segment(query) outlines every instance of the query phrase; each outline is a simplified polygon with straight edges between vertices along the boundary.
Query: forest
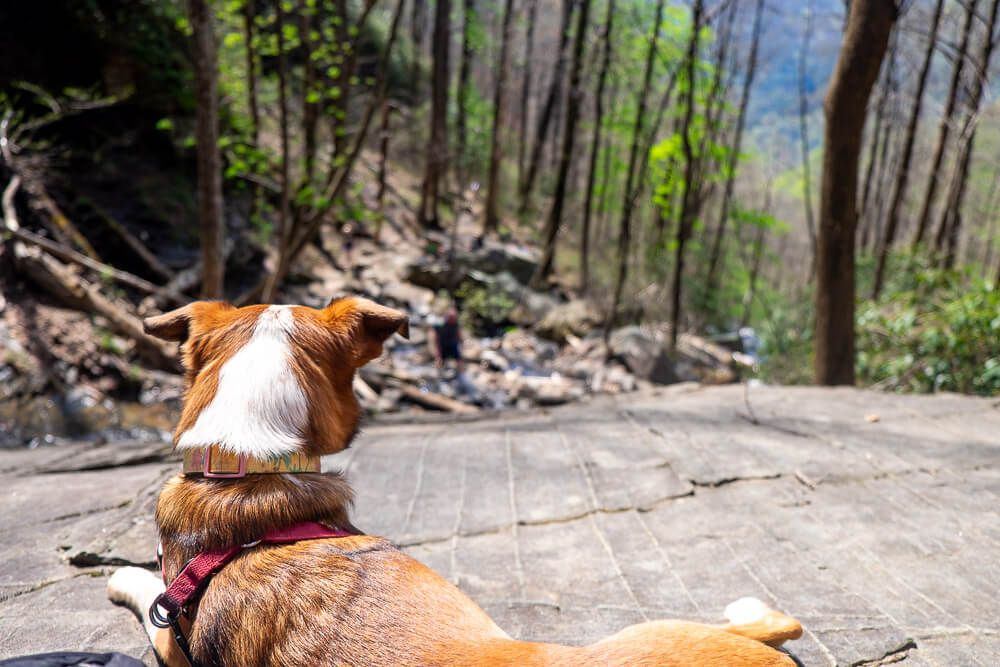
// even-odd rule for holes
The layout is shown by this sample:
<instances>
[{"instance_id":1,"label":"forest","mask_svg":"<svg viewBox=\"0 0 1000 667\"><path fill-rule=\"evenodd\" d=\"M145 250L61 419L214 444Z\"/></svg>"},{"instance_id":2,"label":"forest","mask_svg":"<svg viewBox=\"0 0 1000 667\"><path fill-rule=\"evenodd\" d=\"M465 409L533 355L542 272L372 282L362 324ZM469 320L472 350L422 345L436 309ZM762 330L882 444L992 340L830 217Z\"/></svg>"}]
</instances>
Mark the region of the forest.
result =
<instances>
[{"instance_id":1,"label":"forest","mask_svg":"<svg viewBox=\"0 0 1000 667\"><path fill-rule=\"evenodd\" d=\"M5 401L62 391L82 378L103 395L134 398L177 370L169 348L141 333L141 317L200 298L246 303L323 303L341 289L431 313L458 306L463 327L483 350L469 358L508 372L511 359L489 360L486 342L520 327L540 334L539 343L622 366L642 381L654 376L620 340L630 326L659 346L649 365L736 350L744 362L732 376L779 383L855 384L905 392L951 391L990 396L1000 393L1000 119L994 97L998 0L288 0L41 0L0 7L0 21L19 28L0 44L0 172L4 221L2 260ZM391 391L435 409L455 409L453 399L396 373L367 378L372 402ZM535 327L554 311L564 314L557 326Z\"/></svg>"}]
</instances>

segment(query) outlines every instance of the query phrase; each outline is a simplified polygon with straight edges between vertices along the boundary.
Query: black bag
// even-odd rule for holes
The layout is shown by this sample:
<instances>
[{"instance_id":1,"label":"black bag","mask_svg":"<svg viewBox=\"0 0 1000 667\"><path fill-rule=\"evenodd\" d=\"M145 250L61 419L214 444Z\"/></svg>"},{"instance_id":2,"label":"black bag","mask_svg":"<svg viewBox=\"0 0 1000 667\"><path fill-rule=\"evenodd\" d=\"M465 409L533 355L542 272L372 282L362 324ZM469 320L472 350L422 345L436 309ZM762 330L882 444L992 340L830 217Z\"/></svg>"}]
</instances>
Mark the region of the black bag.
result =
<instances>
[{"instance_id":1,"label":"black bag","mask_svg":"<svg viewBox=\"0 0 1000 667\"><path fill-rule=\"evenodd\" d=\"M134 658L118 653L107 653L101 654L77 652L54 652L13 658L0 661L0 667L145 667L142 662Z\"/></svg>"}]
</instances>

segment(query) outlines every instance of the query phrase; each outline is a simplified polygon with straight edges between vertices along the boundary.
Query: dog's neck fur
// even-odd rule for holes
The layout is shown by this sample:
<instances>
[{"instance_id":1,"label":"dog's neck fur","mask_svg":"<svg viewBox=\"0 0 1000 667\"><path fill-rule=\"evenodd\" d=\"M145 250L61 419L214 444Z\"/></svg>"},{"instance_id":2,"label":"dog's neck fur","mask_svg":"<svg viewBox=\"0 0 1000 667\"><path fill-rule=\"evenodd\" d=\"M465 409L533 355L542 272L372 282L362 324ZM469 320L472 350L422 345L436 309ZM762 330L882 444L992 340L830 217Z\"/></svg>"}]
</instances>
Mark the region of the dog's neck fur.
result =
<instances>
[{"instance_id":1,"label":"dog's neck fur","mask_svg":"<svg viewBox=\"0 0 1000 667\"><path fill-rule=\"evenodd\" d=\"M297 523L313 521L350 531L355 531L349 519L349 509L353 495L351 488L341 475L336 473L261 474L235 480L213 480L180 475L170 480L161 492L156 511L156 520L164 553L164 574L171 581L186 561L201 552L224 548L253 541L270 531L288 527Z\"/></svg>"}]
</instances>

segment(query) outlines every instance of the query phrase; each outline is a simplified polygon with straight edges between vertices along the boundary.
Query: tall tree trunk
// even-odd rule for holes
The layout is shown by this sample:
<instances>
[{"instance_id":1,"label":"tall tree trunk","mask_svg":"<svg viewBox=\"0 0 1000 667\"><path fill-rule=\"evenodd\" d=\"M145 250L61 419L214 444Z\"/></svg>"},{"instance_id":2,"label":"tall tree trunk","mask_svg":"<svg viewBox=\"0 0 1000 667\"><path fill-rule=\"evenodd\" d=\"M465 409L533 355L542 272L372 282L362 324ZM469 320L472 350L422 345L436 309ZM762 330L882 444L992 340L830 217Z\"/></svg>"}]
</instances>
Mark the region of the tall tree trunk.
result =
<instances>
[{"instance_id":1,"label":"tall tree trunk","mask_svg":"<svg viewBox=\"0 0 1000 667\"><path fill-rule=\"evenodd\" d=\"M803 173L804 207L811 249L810 272L815 265L817 249L817 237L812 204L812 190L809 156L808 122L807 117L807 55L812 32L813 13L812 6L812 0L808 1L806 12L805 27L799 55L798 67L800 139Z\"/></svg>"},{"instance_id":2,"label":"tall tree trunk","mask_svg":"<svg viewBox=\"0 0 1000 667\"><path fill-rule=\"evenodd\" d=\"M889 175L895 172L899 159L899 152L898 139L899 127L894 123L890 123L886 131L880 159L879 170L875 177L874 211L872 211L872 232L871 243L865 245L865 253L874 254L876 245L884 233L883 223L886 209L886 187L888 187ZM898 107L891 112L893 119L898 119L899 111Z\"/></svg>"},{"instance_id":3,"label":"tall tree trunk","mask_svg":"<svg viewBox=\"0 0 1000 667\"><path fill-rule=\"evenodd\" d=\"M471 61L473 56L470 29L476 19L476 12L474 0L463 0L463 21L462 42L457 94L457 114L456 123L457 145L455 164L455 169L461 183L465 182L467 162L466 156L467 136L467 109L470 104L471 85L470 80Z\"/></svg>"},{"instance_id":4,"label":"tall tree trunk","mask_svg":"<svg viewBox=\"0 0 1000 667\"><path fill-rule=\"evenodd\" d=\"M335 202L343 195L366 142L372 122L386 98L388 79L387 72L405 8L405 0L397 0L386 39L379 54L372 97L362 113L357 128L350 137L352 143L348 145L348 136L345 132L327 161L328 173L321 179L322 187L319 194L325 201ZM266 274L254 287L244 293L238 301L242 304L254 299L270 302L284 277L294 261L310 241L315 238L326 216L327 209L304 206L297 207L293 227L287 211L287 188L283 188L281 227L274 236L282 236L281 243L273 244L266 263ZM288 75L284 41L284 13L279 3L277 14L279 94L280 123L282 131L282 172L287 174L289 152L287 139L288 117L287 101ZM355 23L346 23L341 19L344 33L356 35L364 30L369 12L363 11ZM348 81L353 78L357 61L353 48L344 62L344 74ZM350 96L345 90L332 110L343 111ZM341 9L346 9L346 0L338 2ZM286 174L282 179L287 185L288 179ZM337 16L346 16L341 10Z\"/></svg>"},{"instance_id":5,"label":"tall tree trunk","mask_svg":"<svg viewBox=\"0 0 1000 667\"><path fill-rule=\"evenodd\" d=\"M917 229L912 248L916 250L922 242L930 224L934 202L939 184L939 175L953 122L962 80L962 75L971 33L977 0L969 0L966 4L966 14L960 43L956 57L945 111L940 123L938 140L932 160L932 164L918 221Z\"/></svg>"},{"instance_id":6,"label":"tall tree trunk","mask_svg":"<svg viewBox=\"0 0 1000 667\"><path fill-rule=\"evenodd\" d=\"M701 186L698 164L702 156L696 155L691 136L691 127L694 115L696 80L696 70L700 32L702 27L703 0L693 0L691 33L686 60L687 76L687 91L680 131L685 167L682 189L681 208L677 227L671 296L671 314L670 347L675 349L681 322L681 303L686 244L692 232Z\"/></svg>"},{"instance_id":7,"label":"tall tree trunk","mask_svg":"<svg viewBox=\"0 0 1000 667\"><path fill-rule=\"evenodd\" d=\"M290 263L289 252L293 234L290 206L290 160L288 94L288 73L284 26L285 17L282 2L277 3L276 19L278 74L280 151L281 157L280 200L278 214L278 223L272 233L274 237L270 260L274 265L265 282L261 298L267 304L275 299L278 287Z\"/></svg>"},{"instance_id":8,"label":"tall tree trunk","mask_svg":"<svg viewBox=\"0 0 1000 667\"><path fill-rule=\"evenodd\" d=\"M664 5L664 0L657 0L656 12L645 67L643 84L638 102L633 128L632 144L630 149L618 245L618 267L612 304L607 317L604 330L604 340L606 344L617 319L617 313L627 276L627 270L631 240L631 217L635 208L636 190L633 186L635 175L635 168L643 136L643 124L658 45Z\"/></svg>"},{"instance_id":9,"label":"tall tree trunk","mask_svg":"<svg viewBox=\"0 0 1000 667\"><path fill-rule=\"evenodd\" d=\"M817 383L825 385L853 384L855 380L855 242L857 219L857 186L858 164L869 96L879 71L898 12L895 2L888 0L852 0L843 41L824 104L825 117L824 150L816 270L815 371Z\"/></svg>"},{"instance_id":10,"label":"tall tree trunk","mask_svg":"<svg viewBox=\"0 0 1000 667\"><path fill-rule=\"evenodd\" d=\"M722 252L722 246L726 228L735 180L735 172L738 165L747 110L756 70L758 49L760 39L764 0L757 0L753 28L753 33L746 75L744 79L733 142L730 148L726 176L726 182L718 222L716 226L711 248L706 285L707 294L713 299L718 286L718 267Z\"/></svg>"},{"instance_id":11,"label":"tall tree trunk","mask_svg":"<svg viewBox=\"0 0 1000 667\"><path fill-rule=\"evenodd\" d=\"M421 192L420 215L421 223L427 228L440 229L438 213L440 182L446 166L448 157L447 130L448 63L450 40L450 0L436 0L433 37L432 107L431 112L431 130L426 152L427 156L424 178Z\"/></svg>"},{"instance_id":12,"label":"tall tree trunk","mask_svg":"<svg viewBox=\"0 0 1000 667\"><path fill-rule=\"evenodd\" d=\"M258 60L256 51L254 23L256 14L254 0L246 0L243 11L245 51L245 60L247 83L247 101L251 124L251 141L254 148L259 148L260 120L257 91ZM257 220L260 208L260 187L256 182L250 182L250 199L249 218L252 224Z\"/></svg>"},{"instance_id":13,"label":"tall tree trunk","mask_svg":"<svg viewBox=\"0 0 1000 667\"><path fill-rule=\"evenodd\" d=\"M594 186L595 188L597 160L600 148L603 119L604 91L612 55L612 43L614 0L607 0L607 10L602 40L604 48L595 97L595 113L584 205L581 233L580 265L581 277L580 292L585 295L589 289L590 249L590 232Z\"/></svg>"},{"instance_id":14,"label":"tall tree trunk","mask_svg":"<svg viewBox=\"0 0 1000 667\"><path fill-rule=\"evenodd\" d=\"M884 157L887 150L887 139L890 124L886 112L886 106L890 96L892 75L895 59L897 38L895 34L890 39L889 56L879 88L878 101L876 105L874 130L870 144L869 159L863 189L859 211L859 218L862 229L862 235L861 244L863 248L867 246L869 231L872 227L869 204L874 185L878 182L877 174L884 166Z\"/></svg>"},{"instance_id":15,"label":"tall tree trunk","mask_svg":"<svg viewBox=\"0 0 1000 667\"><path fill-rule=\"evenodd\" d=\"M513 0L505 0L502 24L501 44L495 85L493 111L493 123L491 133L491 147L483 232L484 234L497 229L499 220L498 205L499 171L502 156L500 142L500 132L505 120L504 108L507 73L507 59L509 47L513 6Z\"/></svg>"},{"instance_id":16,"label":"tall tree trunk","mask_svg":"<svg viewBox=\"0 0 1000 667\"><path fill-rule=\"evenodd\" d=\"M223 298L225 261L223 252L224 230L221 161L218 145L219 131L218 125L217 60L212 10L207 0L190 0L189 10L193 36L194 74L195 80L198 201L203 272L202 276L201 297L207 299Z\"/></svg>"},{"instance_id":17,"label":"tall tree trunk","mask_svg":"<svg viewBox=\"0 0 1000 667\"><path fill-rule=\"evenodd\" d=\"M756 237L753 246L753 255L750 262L750 274L747 280L747 290L743 298L743 316L740 320L740 327L749 326L753 311L753 303L757 295L757 286L759 281L761 264L764 258L764 249L767 236L767 226L758 224ZM763 212L769 215L771 214L771 197L774 181L769 177L764 187L764 204L762 208Z\"/></svg>"},{"instance_id":18,"label":"tall tree trunk","mask_svg":"<svg viewBox=\"0 0 1000 667\"><path fill-rule=\"evenodd\" d=\"M885 271L888 254L895 240L899 222L899 211L906 194L912 158L924 93L930 70L937 41L937 36L945 0L937 0L931 22L927 46L915 90L913 107L907 125L902 154L898 168L890 206L886 218L885 233L878 240L875 275L873 284L872 299L878 299L884 283Z\"/></svg>"},{"instance_id":19,"label":"tall tree trunk","mask_svg":"<svg viewBox=\"0 0 1000 667\"><path fill-rule=\"evenodd\" d=\"M888 174L892 172L895 166L896 154L890 152L896 141L896 126L893 118L887 118L879 160L879 167L875 177L875 183L870 221L870 237L863 244L864 253L874 252L878 239L883 235L882 218L885 211L885 203L884 190ZM895 112L892 116L899 116Z\"/></svg>"},{"instance_id":20,"label":"tall tree trunk","mask_svg":"<svg viewBox=\"0 0 1000 667\"><path fill-rule=\"evenodd\" d=\"M943 250L942 264L949 269L954 266L959 236L962 224L965 195L967 188L969 167L974 149L982 99L989 72L995 40L995 28L1000 0L993 0L987 20L986 29L970 95L967 101L967 111L961 134L957 137L960 143L953 177L936 244L939 254Z\"/></svg>"},{"instance_id":21,"label":"tall tree trunk","mask_svg":"<svg viewBox=\"0 0 1000 667\"><path fill-rule=\"evenodd\" d=\"M859 211L860 238L859 243L861 248L866 247L870 226L866 224L865 212L870 198L871 186L875 179L875 174L879 153L879 147L883 142L884 116L882 112L881 98L875 115L871 139L869 143L868 157L866 171L863 181L863 186Z\"/></svg>"},{"instance_id":22,"label":"tall tree trunk","mask_svg":"<svg viewBox=\"0 0 1000 667\"><path fill-rule=\"evenodd\" d=\"M303 92L302 128L304 145L303 154L304 173L301 187L307 188L312 185L315 172L315 162L317 146L317 132L321 109L319 89L316 72L315 62L312 56L313 47L311 38L313 13L317 8L309 9L307 1L301 0L298 8L299 36L303 51L303 69L304 73Z\"/></svg>"},{"instance_id":23,"label":"tall tree trunk","mask_svg":"<svg viewBox=\"0 0 1000 667\"><path fill-rule=\"evenodd\" d=\"M519 198L520 196L519 214L524 216L530 203L530 198L541 157L558 98L561 93L564 75L567 45L569 40L570 24L573 7L573 0L562 0L562 12L560 24L560 36L557 57L546 99L539 117L526 174L520 185Z\"/></svg>"},{"instance_id":24,"label":"tall tree trunk","mask_svg":"<svg viewBox=\"0 0 1000 667\"><path fill-rule=\"evenodd\" d=\"M741 327L748 326L752 313L752 307L756 296L761 262L763 257L764 243L767 229L763 226L759 226L755 237L754 244L753 257L751 269L748 279L748 286L741 321Z\"/></svg>"},{"instance_id":25,"label":"tall tree trunk","mask_svg":"<svg viewBox=\"0 0 1000 667\"><path fill-rule=\"evenodd\" d=\"M538 0L528 0L526 24L524 66L520 102L517 167L518 183L522 182L525 178L527 139L529 135L528 129L529 123L529 104L534 65L533 60L534 33L538 4Z\"/></svg>"},{"instance_id":26,"label":"tall tree trunk","mask_svg":"<svg viewBox=\"0 0 1000 667\"><path fill-rule=\"evenodd\" d=\"M733 40L733 28L737 14L737 2L724 2L719 5L719 20L722 25L716 31L715 58L713 64L713 80L706 104L706 117L707 125L706 132L715 135L720 131L722 115L726 109L727 87L731 80L727 75L727 58L730 46ZM711 17L706 21L711 22ZM723 23L723 13L725 18Z\"/></svg>"},{"instance_id":27,"label":"tall tree trunk","mask_svg":"<svg viewBox=\"0 0 1000 667\"><path fill-rule=\"evenodd\" d=\"M255 40L255 28L254 24L256 15L255 0L246 0L243 11L245 51L245 65L247 73L247 101L251 124L251 138L256 148L259 139L260 117L257 92L257 83L258 65Z\"/></svg>"},{"instance_id":28,"label":"tall tree trunk","mask_svg":"<svg viewBox=\"0 0 1000 667\"><path fill-rule=\"evenodd\" d=\"M865 253L873 252L878 239L881 235L881 216L885 209L883 193L887 170L889 166L890 148L894 142L898 105L893 98L898 94L895 75L898 33L894 32L890 38L889 57L884 67L885 76L876 120L881 128L881 134L874 173L869 170L870 181L865 183L865 195L862 199L862 208L859 212L859 223L862 227L860 251ZM893 108L889 109L887 103L893 99ZM872 198L868 200L869 192Z\"/></svg>"},{"instance_id":29,"label":"tall tree trunk","mask_svg":"<svg viewBox=\"0 0 1000 667\"><path fill-rule=\"evenodd\" d=\"M583 102L583 92L581 88L581 75L584 43L587 33L591 0L580 0L580 8L577 21L576 35L574 39L573 52L570 75L570 86L569 97L566 109L561 151L554 194L544 234L545 242L542 259L533 281L538 285L543 285L551 274L554 261L557 239L565 201L567 184L574 146L579 110Z\"/></svg>"},{"instance_id":30,"label":"tall tree trunk","mask_svg":"<svg viewBox=\"0 0 1000 667\"><path fill-rule=\"evenodd\" d=\"M992 263L992 258L996 243L998 222L999 220L997 212L997 196L1000 191L1000 167L996 167L993 171L989 193L986 200L986 205L982 212L983 217L988 221L989 229L987 240L983 249L983 256L981 263L984 269L988 271L989 267Z\"/></svg>"},{"instance_id":31,"label":"tall tree trunk","mask_svg":"<svg viewBox=\"0 0 1000 667\"><path fill-rule=\"evenodd\" d=\"M748 281L747 292L744 299L744 308L741 320L741 327L748 326L751 320L753 303L756 297L759 275L764 251L767 228L765 225L758 225L755 238L751 266ZM772 188L773 184L772 180L768 179L765 189L765 194L763 208L764 213L771 214Z\"/></svg>"},{"instance_id":32,"label":"tall tree trunk","mask_svg":"<svg viewBox=\"0 0 1000 667\"><path fill-rule=\"evenodd\" d=\"M384 199L386 188L386 184L390 139L392 104L386 99L382 105L379 140L380 150L380 155L378 172L377 177L378 186L377 193L377 200L380 211L384 206ZM380 216L380 229L381 221L384 216Z\"/></svg>"},{"instance_id":33,"label":"tall tree trunk","mask_svg":"<svg viewBox=\"0 0 1000 667\"><path fill-rule=\"evenodd\" d=\"M603 241L607 238L605 233L609 227L612 207L609 203L611 199L610 186L612 147L615 143L615 133L608 133L605 138L608 146L604 151L601 167L601 181L598 189L601 194L599 205L601 215L598 219L598 224L595 234L596 238ZM610 87L608 99L613 100L617 99L620 83L617 77L612 77L610 81ZM611 113L613 117L618 114Z\"/></svg>"},{"instance_id":34,"label":"tall tree trunk","mask_svg":"<svg viewBox=\"0 0 1000 667\"><path fill-rule=\"evenodd\" d=\"M416 100L420 100L421 96L420 66L423 47L426 18L426 0L412 0L410 23L412 54L412 67L411 82Z\"/></svg>"}]
</instances>

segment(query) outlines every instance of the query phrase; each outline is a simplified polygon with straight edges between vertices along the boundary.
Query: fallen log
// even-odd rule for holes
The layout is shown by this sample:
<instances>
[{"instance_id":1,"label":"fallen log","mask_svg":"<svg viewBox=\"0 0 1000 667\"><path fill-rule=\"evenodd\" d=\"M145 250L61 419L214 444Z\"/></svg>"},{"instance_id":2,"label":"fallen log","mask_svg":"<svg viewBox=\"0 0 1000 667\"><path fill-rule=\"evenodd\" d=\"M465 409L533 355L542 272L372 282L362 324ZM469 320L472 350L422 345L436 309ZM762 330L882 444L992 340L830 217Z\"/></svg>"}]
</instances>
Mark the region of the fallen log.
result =
<instances>
[{"instance_id":1,"label":"fallen log","mask_svg":"<svg viewBox=\"0 0 1000 667\"><path fill-rule=\"evenodd\" d=\"M20 176L14 175L5 189L2 196L2 204L4 219L4 228L11 231L19 230L20 226L18 221L14 204L14 198L20 185Z\"/></svg>"},{"instance_id":2,"label":"fallen log","mask_svg":"<svg viewBox=\"0 0 1000 667\"><path fill-rule=\"evenodd\" d=\"M363 400L372 403L376 402L380 395L364 380L356 374L353 381L353 388L356 394Z\"/></svg>"},{"instance_id":3,"label":"fallen log","mask_svg":"<svg viewBox=\"0 0 1000 667\"><path fill-rule=\"evenodd\" d=\"M474 414L480 411L478 407L434 392L425 391L403 379L394 373L368 366L362 369L361 373L368 384L382 390L389 388L397 389L404 397L417 404L430 409L455 413L468 414Z\"/></svg>"},{"instance_id":4,"label":"fallen log","mask_svg":"<svg viewBox=\"0 0 1000 667\"><path fill-rule=\"evenodd\" d=\"M135 342L138 354L156 368L177 372L181 371L174 346L144 334L141 320L122 306L103 295L97 285L88 282L71 270L69 266L60 262L37 247L15 242L15 258L20 269L38 285L72 307L99 315L107 320L113 329Z\"/></svg>"},{"instance_id":5,"label":"fallen log","mask_svg":"<svg viewBox=\"0 0 1000 667\"><path fill-rule=\"evenodd\" d=\"M87 197L80 195L80 201L92 210L98 219L121 239L152 271L167 281L171 280L175 277L175 273L159 260L156 256L142 241L129 231L126 227L113 217L104 209Z\"/></svg>"},{"instance_id":6,"label":"fallen log","mask_svg":"<svg viewBox=\"0 0 1000 667\"><path fill-rule=\"evenodd\" d=\"M18 240L40 248L50 255L64 261L80 265L116 282L138 289L147 293L159 293L163 288L133 274L92 259L72 249L59 244L22 228L18 229L8 229L12 236ZM189 300L175 291L168 290L166 294L169 299L179 305L185 303Z\"/></svg>"},{"instance_id":7,"label":"fallen log","mask_svg":"<svg viewBox=\"0 0 1000 667\"><path fill-rule=\"evenodd\" d=\"M403 396L415 403L432 409L455 413L467 414L478 413L480 408L433 392L424 391L414 386L390 377L386 379L386 385L400 391Z\"/></svg>"},{"instance_id":8,"label":"fallen log","mask_svg":"<svg viewBox=\"0 0 1000 667\"><path fill-rule=\"evenodd\" d=\"M22 174L24 189L33 200L32 203L36 209L43 210L47 217L43 219L54 233L68 239L74 245L82 251L88 258L100 262L100 256L86 238L63 212L48 193L43 183L38 179L28 179Z\"/></svg>"}]
</instances>

